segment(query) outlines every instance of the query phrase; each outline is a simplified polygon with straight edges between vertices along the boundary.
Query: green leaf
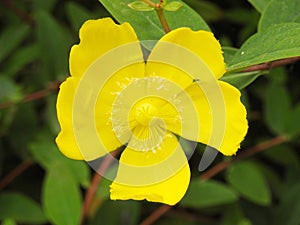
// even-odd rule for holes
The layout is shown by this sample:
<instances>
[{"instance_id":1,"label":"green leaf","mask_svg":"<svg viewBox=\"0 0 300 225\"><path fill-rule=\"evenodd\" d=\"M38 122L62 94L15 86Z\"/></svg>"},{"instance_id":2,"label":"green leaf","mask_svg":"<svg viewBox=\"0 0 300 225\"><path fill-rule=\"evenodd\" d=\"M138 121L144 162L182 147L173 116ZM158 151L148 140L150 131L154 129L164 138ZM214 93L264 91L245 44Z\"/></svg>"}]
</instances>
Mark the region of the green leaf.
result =
<instances>
[{"instance_id":1,"label":"green leaf","mask_svg":"<svg viewBox=\"0 0 300 225\"><path fill-rule=\"evenodd\" d=\"M299 127L300 121L300 103L298 103L298 105L294 108L293 108L290 117L289 115L288 128L288 134L290 138L297 138L297 137L300 133L300 125Z\"/></svg>"},{"instance_id":2,"label":"green leaf","mask_svg":"<svg viewBox=\"0 0 300 225\"><path fill-rule=\"evenodd\" d=\"M81 196L80 192L79 187L73 176L67 169L63 164L58 163L49 170L46 176L43 187L43 204L47 215L49 219L53 224L58 225L64 225L79 224L81 215Z\"/></svg>"},{"instance_id":3,"label":"green leaf","mask_svg":"<svg viewBox=\"0 0 300 225\"><path fill-rule=\"evenodd\" d=\"M248 0L256 9L258 12L262 13L267 6L271 0Z\"/></svg>"},{"instance_id":4,"label":"green leaf","mask_svg":"<svg viewBox=\"0 0 300 225\"><path fill-rule=\"evenodd\" d=\"M29 25L25 24L22 24L18 26L15 25L8 28L3 31L0 37L1 48L0 55L0 62L4 60L10 54L11 54L14 49L18 47L21 43L28 35L30 31L30 29Z\"/></svg>"},{"instance_id":5,"label":"green leaf","mask_svg":"<svg viewBox=\"0 0 300 225\"><path fill-rule=\"evenodd\" d=\"M39 54L39 50L37 45L35 44L31 44L33 45L28 45L17 50L15 54L10 57L8 61L5 65L4 73L8 76L13 76L21 70L25 66L33 62L38 58Z\"/></svg>"},{"instance_id":6,"label":"green leaf","mask_svg":"<svg viewBox=\"0 0 300 225\"><path fill-rule=\"evenodd\" d=\"M74 31L78 32L78 31L83 23L87 20L94 18L95 16L83 7L75 2L67 2L66 5L66 12L71 23Z\"/></svg>"},{"instance_id":7,"label":"green leaf","mask_svg":"<svg viewBox=\"0 0 300 225\"><path fill-rule=\"evenodd\" d=\"M58 163L63 166L67 168L64 168L72 175L74 180L79 184L85 187L89 186L90 176L90 171L88 166L86 162L82 161L77 161L66 158L58 149L55 144L50 135L45 134L41 134L34 142L30 144L29 148L31 153L36 161L47 170L51 171L53 167L56 168Z\"/></svg>"},{"instance_id":8,"label":"green leaf","mask_svg":"<svg viewBox=\"0 0 300 225\"><path fill-rule=\"evenodd\" d=\"M287 192L284 193L282 201L276 211L274 220L272 224L279 225L283 225L281 224L288 225L299 225L300 221L300 213L299 215L300 209L300 194L299 196L300 190L300 184L299 182L289 188Z\"/></svg>"},{"instance_id":9,"label":"green leaf","mask_svg":"<svg viewBox=\"0 0 300 225\"><path fill-rule=\"evenodd\" d=\"M268 87L266 91L266 93L264 105L264 114L265 120L270 129L276 134L281 135L286 135L288 130L288 123L291 112L291 104L288 92L287 91L284 87L285 86L271 83Z\"/></svg>"},{"instance_id":10,"label":"green leaf","mask_svg":"<svg viewBox=\"0 0 300 225\"><path fill-rule=\"evenodd\" d=\"M235 70L258 64L272 61L285 58L300 56L300 23L286 23L284 24L277 24L271 26L263 32L259 32L248 39L237 52L233 58L230 62L227 68L229 70Z\"/></svg>"},{"instance_id":11,"label":"green leaf","mask_svg":"<svg viewBox=\"0 0 300 225\"><path fill-rule=\"evenodd\" d=\"M104 204L100 207L98 211L92 220L93 221L90 221L89 225L99 225L99 221L101 221L101 224L110 225L134 225L138 224L140 212L141 207L140 202L134 201L111 201L109 200L104 202Z\"/></svg>"},{"instance_id":12,"label":"green leaf","mask_svg":"<svg viewBox=\"0 0 300 225\"><path fill-rule=\"evenodd\" d=\"M42 11L38 11L35 16L37 23L36 33L40 50L41 58L45 68L45 73L47 73L52 79L56 79L57 77L61 76L65 77L68 72L68 57L69 49L71 44L67 30L62 27L52 16L46 12Z\"/></svg>"},{"instance_id":13,"label":"green leaf","mask_svg":"<svg viewBox=\"0 0 300 225\"><path fill-rule=\"evenodd\" d=\"M222 47L223 54L225 63L226 65L229 64L230 60L231 61L238 50L237 48L229 47L225 46L227 47Z\"/></svg>"},{"instance_id":14,"label":"green leaf","mask_svg":"<svg viewBox=\"0 0 300 225\"><path fill-rule=\"evenodd\" d=\"M269 188L266 183L265 179L258 167L254 163L245 161L238 163L232 165L227 172L227 179L230 184L243 196L250 201L260 205L269 205L271 201L271 196Z\"/></svg>"},{"instance_id":15,"label":"green leaf","mask_svg":"<svg viewBox=\"0 0 300 225\"><path fill-rule=\"evenodd\" d=\"M159 40L164 34L164 32L157 15L155 11L149 12L142 12L134 11L126 5L130 4L133 0L117 0L113 1L109 0L99 0L104 6L119 23L128 22L132 25L136 32L140 40ZM175 13L171 12L166 12L165 15L171 29L175 29L181 27L189 27L194 30L210 30L208 26L205 22L196 12L181 1L177 2L182 2L183 6L180 10Z\"/></svg>"},{"instance_id":16,"label":"green leaf","mask_svg":"<svg viewBox=\"0 0 300 225\"><path fill-rule=\"evenodd\" d=\"M48 12L52 11L52 10L57 2L59 0L51 0L43 1L37 0L33 0L32 6L36 12L38 10L43 10Z\"/></svg>"},{"instance_id":17,"label":"green leaf","mask_svg":"<svg viewBox=\"0 0 300 225\"><path fill-rule=\"evenodd\" d=\"M271 0L270 3L266 8L262 15L258 25L258 30L260 31L264 31L269 27L274 24L287 23L291 23L293 22L300 23L300 6L299 1L293 0Z\"/></svg>"},{"instance_id":18,"label":"green leaf","mask_svg":"<svg viewBox=\"0 0 300 225\"><path fill-rule=\"evenodd\" d=\"M129 7L134 10L139 11L153 11L154 9L154 8L150 6L146 3L141 1L134 1L136 2L132 2L128 4Z\"/></svg>"},{"instance_id":19,"label":"green leaf","mask_svg":"<svg viewBox=\"0 0 300 225\"><path fill-rule=\"evenodd\" d=\"M11 219L6 219L0 224L3 225L17 225L15 221Z\"/></svg>"},{"instance_id":20,"label":"green leaf","mask_svg":"<svg viewBox=\"0 0 300 225\"><path fill-rule=\"evenodd\" d=\"M228 206L224 211L222 220L221 225L238 225L251 224L245 217L241 208L239 204L235 204Z\"/></svg>"},{"instance_id":21,"label":"green leaf","mask_svg":"<svg viewBox=\"0 0 300 225\"><path fill-rule=\"evenodd\" d=\"M174 12L179 10L183 5L183 3L181 2L179 2L175 1L177 2L172 2L167 4L167 5L164 6L164 10L169 11L170 11Z\"/></svg>"},{"instance_id":22,"label":"green leaf","mask_svg":"<svg viewBox=\"0 0 300 225\"><path fill-rule=\"evenodd\" d=\"M0 220L8 219L9 218L14 220L20 223L35 224L39 224L47 222L47 220L42 211L39 205L34 201L26 196L23 195L18 193L6 192L4 192L0 194L0 204L1 208L0 213Z\"/></svg>"},{"instance_id":23,"label":"green leaf","mask_svg":"<svg viewBox=\"0 0 300 225\"><path fill-rule=\"evenodd\" d=\"M223 14L223 12L215 2L202 0L201 1L189 0L184 0L185 4L186 3L192 8L200 15L204 18L205 21L216 21L222 18Z\"/></svg>"},{"instance_id":24,"label":"green leaf","mask_svg":"<svg viewBox=\"0 0 300 225\"><path fill-rule=\"evenodd\" d=\"M296 158L298 157L296 153L290 148L284 145L280 145L269 149L269 150L263 152L263 154L273 161L274 162L284 166L294 165L298 165L299 163L298 159Z\"/></svg>"},{"instance_id":25,"label":"green leaf","mask_svg":"<svg viewBox=\"0 0 300 225\"><path fill-rule=\"evenodd\" d=\"M237 196L235 192L229 187L221 183L214 181L203 181L196 179L191 181L189 188L186 194L182 200L181 199L180 205L187 207L202 208L222 205L232 203L237 200Z\"/></svg>"},{"instance_id":26,"label":"green leaf","mask_svg":"<svg viewBox=\"0 0 300 225\"><path fill-rule=\"evenodd\" d=\"M254 72L249 72L235 73L227 74L220 79L228 83L229 83L234 86L240 90L244 89L246 87L256 80L259 76L263 75L266 72L260 71L252 71Z\"/></svg>"},{"instance_id":27,"label":"green leaf","mask_svg":"<svg viewBox=\"0 0 300 225\"><path fill-rule=\"evenodd\" d=\"M16 102L22 98L22 95L19 87L10 79L3 76L0 76L0 100L1 102L10 101Z\"/></svg>"}]
</instances>

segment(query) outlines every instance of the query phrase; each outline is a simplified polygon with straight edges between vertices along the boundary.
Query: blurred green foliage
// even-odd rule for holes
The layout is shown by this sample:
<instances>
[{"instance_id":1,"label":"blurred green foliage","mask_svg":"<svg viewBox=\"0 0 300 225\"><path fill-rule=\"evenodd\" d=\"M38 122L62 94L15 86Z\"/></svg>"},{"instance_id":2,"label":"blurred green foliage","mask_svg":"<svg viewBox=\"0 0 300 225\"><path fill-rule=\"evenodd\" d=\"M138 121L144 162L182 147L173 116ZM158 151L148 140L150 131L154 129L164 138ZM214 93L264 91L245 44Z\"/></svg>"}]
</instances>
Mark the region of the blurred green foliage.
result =
<instances>
[{"instance_id":1,"label":"blurred green foliage","mask_svg":"<svg viewBox=\"0 0 300 225\"><path fill-rule=\"evenodd\" d=\"M276 60L300 56L300 6L298 0L217 0L213 1L199 0L185 0L183 7L176 12L167 12L166 15L172 29L183 26L213 31L222 44L228 72L222 79L242 89L244 102L247 106L250 130L239 152L280 135L288 138L285 143L272 147L265 146L264 152L233 163L225 170L213 178L207 181L199 179L200 172L193 169L193 177L188 192L182 201L154 224L161 225L199 225L300 225L300 169L299 165L300 133L300 62L273 68L271 63L265 70L243 71L247 67ZM101 0L106 9L98 1L26 0L0 0L0 190L0 220L2 225L33 224L73 225L80 224L82 207L86 191L91 184L92 171L85 162L73 161L62 156L53 141L59 130L56 118L55 102L59 83L68 76L68 54L71 46L78 42L78 31L84 20L112 16L119 22L129 21L142 40L156 40L164 34L155 12L135 12L124 4L133 1ZM124 224L137 225L160 205L155 203L128 201L108 201L109 181L103 179L99 186L86 223L88 225L100 224L111 225ZM199 144L198 151L190 162L191 168L196 168L202 148ZM213 164L230 160L219 155Z\"/></svg>"}]
</instances>

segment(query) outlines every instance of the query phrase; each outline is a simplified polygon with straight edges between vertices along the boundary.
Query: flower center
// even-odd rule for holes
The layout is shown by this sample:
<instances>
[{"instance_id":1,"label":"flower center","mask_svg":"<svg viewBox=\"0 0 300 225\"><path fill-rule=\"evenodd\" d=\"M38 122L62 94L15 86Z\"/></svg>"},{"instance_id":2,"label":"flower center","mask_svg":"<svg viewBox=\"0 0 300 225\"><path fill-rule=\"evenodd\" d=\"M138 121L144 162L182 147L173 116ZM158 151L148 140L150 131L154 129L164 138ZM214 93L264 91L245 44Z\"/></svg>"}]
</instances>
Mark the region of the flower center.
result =
<instances>
[{"instance_id":1,"label":"flower center","mask_svg":"<svg viewBox=\"0 0 300 225\"><path fill-rule=\"evenodd\" d=\"M141 105L137 106L134 113L135 113L135 118L136 120L140 125L147 126L151 125L151 121L153 121L157 115L158 111L156 107L153 104L149 103L142 103Z\"/></svg>"}]
</instances>

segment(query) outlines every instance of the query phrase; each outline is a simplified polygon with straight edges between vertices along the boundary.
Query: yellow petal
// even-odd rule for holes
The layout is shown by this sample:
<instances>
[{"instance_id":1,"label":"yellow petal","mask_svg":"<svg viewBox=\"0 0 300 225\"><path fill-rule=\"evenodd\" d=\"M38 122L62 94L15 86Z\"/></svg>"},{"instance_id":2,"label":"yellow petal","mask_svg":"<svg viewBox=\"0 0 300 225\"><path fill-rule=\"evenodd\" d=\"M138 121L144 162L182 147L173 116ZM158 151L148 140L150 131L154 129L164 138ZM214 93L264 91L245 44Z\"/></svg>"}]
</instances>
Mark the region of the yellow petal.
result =
<instances>
[{"instance_id":1,"label":"yellow petal","mask_svg":"<svg viewBox=\"0 0 300 225\"><path fill-rule=\"evenodd\" d=\"M137 78L144 77L144 63L138 63L124 68L119 71L110 78L105 84L99 94L95 107L95 122L97 129L99 137L102 143L108 151L114 150L122 145L127 143L129 139L120 141L116 136L121 134L130 135L129 127L125 127L123 128L129 130L120 131L116 126L120 127L118 123L113 126L112 119L112 113L117 114L116 117L119 118L124 118L118 113L125 113L115 101L122 91L132 82ZM122 121L122 124L128 122L126 121ZM118 134L115 133L117 130Z\"/></svg>"},{"instance_id":2,"label":"yellow petal","mask_svg":"<svg viewBox=\"0 0 300 225\"><path fill-rule=\"evenodd\" d=\"M171 65L165 62L165 60L157 60L161 54L166 54L170 57L177 57L180 64L187 65L192 62L187 57L187 53L182 50L188 51L196 57L199 57L210 69L217 79L221 77L225 72L225 65L220 44L214 37L211 32L203 31L193 31L189 28L180 28L175 30L174 30L167 34L156 44L149 57L149 61L147 64L147 75L151 76L152 75L163 76L175 82L184 88L191 83L192 78L201 79L202 74L197 73L197 71L188 75L182 70L184 66L176 67L178 63ZM195 71L197 69L197 65L193 65ZM169 45L165 44L169 42ZM182 47L181 51L179 47ZM173 47L170 45L173 44Z\"/></svg>"},{"instance_id":3,"label":"yellow petal","mask_svg":"<svg viewBox=\"0 0 300 225\"><path fill-rule=\"evenodd\" d=\"M248 126L246 116L246 110L240 99L240 92L234 87L222 81L218 81L219 89L213 86L205 90L205 86L200 86L195 82L186 89L185 93L189 95L194 102L198 114L199 128L200 128L197 141L192 137L193 133L179 131L179 127L172 127L171 130L181 136L187 139L207 144L217 149L225 155L231 155L235 154L239 147L247 132ZM186 120L184 126L193 130L197 125L194 121ZM220 90L220 95L216 98L219 92Z\"/></svg>"},{"instance_id":4,"label":"yellow petal","mask_svg":"<svg viewBox=\"0 0 300 225\"><path fill-rule=\"evenodd\" d=\"M59 134L56 139L56 142L61 152L68 157L74 159L82 160L83 158L79 149L76 142L73 130L72 119L72 113L73 101L76 89L79 82L79 79L73 77L69 77L66 81L61 84L59 93L57 99L57 114L58 120L60 124L61 130Z\"/></svg>"},{"instance_id":5,"label":"yellow petal","mask_svg":"<svg viewBox=\"0 0 300 225\"><path fill-rule=\"evenodd\" d=\"M80 30L80 42L78 45L74 45L71 50L70 55L69 64L70 62L70 71L71 75L79 77L83 75L86 70L95 60L109 51L119 46L130 43L138 41L137 37L133 29L129 23L124 23L120 25L115 24L112 19L108 18L93 20L89 20L85 22L82 26Z\"/></svg>"},{"instance_id":6,"label":"yellow petal","mask_svg":"<svg viewBox=\"0 0 300 225\"><path fill-rule=\"evenodd\" d=\"M186 157L182 149L175 136L169 133L165 137L159 149L155 151L138 151L128 148L125 149L120 158L120 163L116 179L111 186L111 194L110 196L112 200L129 200L127 199L141 200L145 199L152 202L159 202L171 205L175 204L181 200L187 190L190 179L190 171Z\"/></svg>"}]
</instances>

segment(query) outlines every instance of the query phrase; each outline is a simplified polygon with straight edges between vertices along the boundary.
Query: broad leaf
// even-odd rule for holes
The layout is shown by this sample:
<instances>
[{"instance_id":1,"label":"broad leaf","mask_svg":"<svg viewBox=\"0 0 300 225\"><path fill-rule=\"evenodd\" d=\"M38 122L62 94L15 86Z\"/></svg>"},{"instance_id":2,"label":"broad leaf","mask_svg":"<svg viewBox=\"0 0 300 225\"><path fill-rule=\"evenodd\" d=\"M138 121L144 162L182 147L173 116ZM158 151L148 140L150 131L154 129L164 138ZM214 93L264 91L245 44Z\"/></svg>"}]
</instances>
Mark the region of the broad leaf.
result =
<instances>
[{"instance_id":1,"label":"broad leaf","mask_svg":"<svg viewBox=\"0 0 300 225\"><path fill-rule=\"evenodd\" d=\"M300 56L300 23L287 23L283 24L276 24L271 26L263 32L259 32L248 39L236 53L232 60L230 62L227 68L229 70L235 70L244 68L250 66L272 61L285 58Z\"/></svg>"},{"instance_id":2,"label":"broad leaf","mask_svg":"<svg viewBox=\"0 0 300 225\"><path fill-rule=\"evenodd\" d=\"M89 225L97 225L101 224L110 225L134 225L138 224L141 206L139 201L110 201L110 200L103 203L106 203L102 205L94 217L90 222Z\"/></svg>"},{"instance_id":3,"label":"broad leaf","mask_svg":"<svg viewBox=\"0 0 300 225\"><path fill-rule=\"evenodd\" d=\"M79 224L81 215L81 194L77 183L70 172L66 168L63 164L57 164L56 166L52 166L48 173L44 182L43 191L43 202L46 214L51 222L56 225L62 225Z\"/></svg>"},{"instance_id":4,"label":"broad leaf","mask_svg":"<svg viewBox=\"0 0 300 225\"><path fill-rule=\"evenodd\" d=\"M300 213L299 215L300 207L300 194L299 196L300 190L300 184L298 181L298 183L289 188L288 191L283 194L283 198L281 203L276 211L274 220L272 224L279 225L283 225L281 224L288 225L299 225L300 221Z\"/></svg>"},{"instance_id":5,"label":"broad leaf","mask_svg":"<svg viewBox=\"0 0 300 225\"><path fill-rule=\"evenodd\" d=\"M66 5L66 10L68 18L70 21L72 25L74 31L77 32L81 26L85 21L96 17L82 6L77 3L73 2L67 2Z\"/></svg>"},{"instance_id":6,"label":"broad leaf","mask_svg":"<svg viewBox=\"0 0 300 225\"><path fill-rule=\"evenodd\" d=\"M134 0L99 0L104 6L112 15L119 23L128 22L132 25L136 32L140 40L159 40L164 34L164 32L157 15L155 11L148 12L144 12L136 11L132 9L127 5ZM192 9L187 5L181 1L175 1L184 4L178 11L174 12L165 12L166 17L168 22L171 29L175 29L181 27L189 27L194 30L210 30L208 26L202 18Z\"/></svg>"},{"instance_id":7,"label":"broad leaf","mask_svg":"<svg viewBox=\"0 0 300 225\"><path fill-rule=\"evenodd\" d=\"M257 12L258 10L261 14L267 6L271 0L247 0L256 8Z\"/></svg>"},{"instance_id":8,"label":"broad leaf","mask_svg":"<svg viewBox=\"0 0 300 225\"><path fill-rule=\"evenodd\" d=\"M236 201L237 200L237 196L235 192L229 187L221 183L214 181L202 181L198 179L194 180L192 180L189 188L186 194L182 200L181 199L180 205L187 207L202 208L222 205L231 203Z\"/></svg>"},{"instance_id":9,"label":"broad leaf","mask_svg":"<svg viewBox=\"0 0 300 225\"><path fill-rule=\"evenodd\" d=\"M240 90L244 89L246 87L256 80L256 79L264 73L263 71L255 71L253 72L234 73L232 73L224 76L220 79L234 86Z\"/></svg>"},{"instance_id":10,"label":"broad leaf","mask_svg":"<svg viewBox=\"0 0 300 225\"><path fill-rule=\"evenodd\" d=\"M300 6L299 1L295 0L272 0L268 6L266 8L261 17L258 28L259 31L264 31L269 27L274 24L287 23L295 22L300 23Z\"/></svg>"},{"instance_id":11,"label":"broad leaf","mask_svg":"<svg viewBox=\"0 0 300 225\"><path fill-rule=\"evenodd\" d=\"M36 14L37 27L36 30L37 40L39 45L42 62L44 63L45 71L52 79L54 79L60 76L65 77L68 72L68 55L71 42L69 38L68 34L64 28L57 22L53 16L49 14L44 11L37 11Z\"/></svg>"},{"instance_id":12,"label":"broad leaf","mask_svg":"<svg viewBox=\"0 0 300 225\"><path fill-rule=\"evenodd\" d=\"M265 179L260 170L255 164L250 162L245 161L243 162L237 163L231 166L227 172L227 179L230 184L242 195L248 200L260 205L269 205L271 200L271 196L269 188L266 183Z\"/></svg>"},{"instance_id":13,"label":"broad leaf","mask_svg":"<svg viewBox=\"0 0 300 225\"><path fill-rule=\"evenodd\" d=\"M35 141L30 145L29 149L35 160L42 166L47 170L52 170L53 167L57 167L57 164L60 164L66 167L65 170L68 170L73 177L75 181L85 187L88 186L90 178L90 171L88 166L86 162L82 161L77 161L66 158L58 149L55 145L54 141L49 136L45 135L39 135L36 141Z\"/></svg>"},{"instance_id":14,"label":"broad leaf","mask_svg":"<svg viewBox=\"0 0 300 225\"><path fill-rule=\"evenodd\" d=\"M267 89L265 98L264 109L264 114L267 124L271 130L275 133L279 135L286 135L288 132L289 118L291 114L291 103L287 90L282 85L270 84Z\"/></svg>"},{"instance_id":15,"label":"broad leaf","mask_svg":"<svg viewBox=\"0 0 300 225\"><path fill-rule=\"evenodd\" d=\"M26 38L29 33L30 29L29 25L25 24L22 24L18 26L12 26L4 30L0 36L1 49L0 54L0 62L8 56L14 49L20 45L22 41Z\"/></svg>"},{"instance_id":16,"label":"broad leaf","mask_svg":"<svg viewBox=\"0 0 300 225\"><path fill-rule=\"evenodd\" d=\"M23 195L18 193L6 192L4 192L0 194L0 204L1 208L0 213L0 220L8 219L9 218L20 223L33 224L39 224L47 222L47 220L42 211L40 206L34 201L26 196Z\"/></svg>"}]
</instances>

